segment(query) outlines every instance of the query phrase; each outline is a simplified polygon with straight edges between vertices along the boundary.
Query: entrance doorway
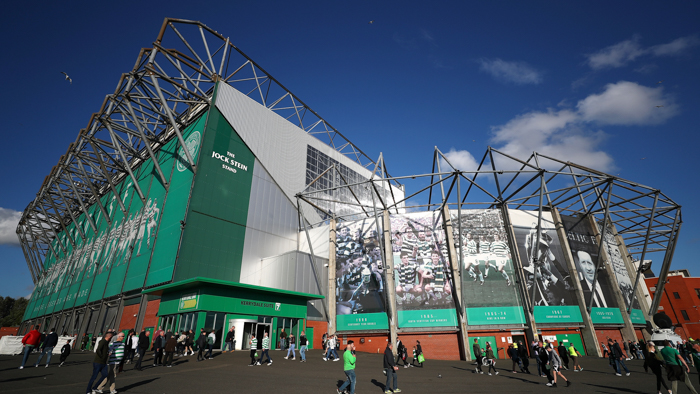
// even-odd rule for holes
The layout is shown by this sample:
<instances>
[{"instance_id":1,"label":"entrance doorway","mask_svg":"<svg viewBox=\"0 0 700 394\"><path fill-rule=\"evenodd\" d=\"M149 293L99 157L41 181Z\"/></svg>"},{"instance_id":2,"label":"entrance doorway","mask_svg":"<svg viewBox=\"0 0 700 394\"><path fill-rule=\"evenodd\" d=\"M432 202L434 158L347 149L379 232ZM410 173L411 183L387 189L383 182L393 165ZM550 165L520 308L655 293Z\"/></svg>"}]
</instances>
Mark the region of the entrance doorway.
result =
<instances>
[{"instance_id":1,"label":"entrance doorway","mask_svg":"<svg viewBox=\"0 0 700 394\"><path fill-rule=\"evenodd\" d=\"M271 330L271 323L249 322L245 322L243 332L243 342L240 348L249 350L250 346L251 334L254 333L257 340L257 349L262 349L262 343L265 333L268 333L268 336L270 336Z\"/></svg>"}]
</instances>

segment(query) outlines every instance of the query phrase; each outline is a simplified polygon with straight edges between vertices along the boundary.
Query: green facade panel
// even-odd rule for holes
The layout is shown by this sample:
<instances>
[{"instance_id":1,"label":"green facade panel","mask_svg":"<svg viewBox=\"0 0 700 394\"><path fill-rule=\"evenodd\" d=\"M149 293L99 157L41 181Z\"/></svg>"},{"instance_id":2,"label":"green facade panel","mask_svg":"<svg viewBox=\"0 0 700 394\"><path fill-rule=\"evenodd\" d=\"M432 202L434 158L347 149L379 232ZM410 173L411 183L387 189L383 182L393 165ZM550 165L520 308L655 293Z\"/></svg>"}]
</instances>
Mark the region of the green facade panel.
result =
<instances>
[{"instance_id":1,"label":"green facade panel","mask_svg":"<svg viewBox=\"0 0 700 394\"><path fill-rule=\"evenodd\" d=\"M181 221L184 221L192 185L193 171L187 160L186 155L182 147L178 147L175 167L172 171L171 181L162 213L162 217L147 276L145 286L147 287L170 281L172 280L182 230ZM207 119L206 113L195 122L182 131L183 137L191 157L196 160L200 148L202 135Z\"/></svg>"},{"instance_id":2,"label":"green facade panel","mask_svg":"<svg viewBox=\"0 0 700 394\"><path fill-rule=\"evenodd\" d=\"M255 157L235 131L216 108L211 108L202 143L202 149L194 185L175 274L175 282L199 276L236 282L240 280L241 265Z\"/></svg>"}]
</instances>

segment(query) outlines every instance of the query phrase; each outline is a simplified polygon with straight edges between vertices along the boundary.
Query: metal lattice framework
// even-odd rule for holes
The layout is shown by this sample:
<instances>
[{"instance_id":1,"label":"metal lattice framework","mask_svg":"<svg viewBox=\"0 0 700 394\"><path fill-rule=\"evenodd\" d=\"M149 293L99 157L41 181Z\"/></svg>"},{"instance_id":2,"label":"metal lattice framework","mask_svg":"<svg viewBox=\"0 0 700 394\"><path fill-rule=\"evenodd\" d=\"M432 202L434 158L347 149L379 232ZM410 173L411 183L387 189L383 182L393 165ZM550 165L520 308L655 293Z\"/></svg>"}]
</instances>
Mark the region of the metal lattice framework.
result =
<instances>
[{"instance_id":1,"label":"metal lattice framework","mask_svg":"<svg viewBox=\"0 0 700 394\"><path fill-rule=\"evenodd\" d=\"M57 256L76 242L66 228L95 203L109 223L110 218L99 198L110 191L114 192L119 208L126 213L126 207L116 191L116 185L127 176L131 178L139 198L146 199L135 178L135 169L145 161L151 159L158 175L167 189L168 184L155 156L159 148L174 137L182 148L185 144L181 131L210 107L216 84L219 80L228 84L365 167L375 162L343 135L223 36L200 22L166 18L152 47L141 50L131 71L122 75L114 93L107 95L99 111L92 115L88 123L45 179L36 197L25 209L16 230L34 282L38 282L45 271L44 260L50 254ZM184 153L195 172L194 159L185 147ZM96 225L88 214L89 230L97 233ZM76 225L78 237L86 239L85 231ZM59 236L60 232L65 234L65 241Z\"/></svg>"},{"instance_id":2,"label":"metal lattice framework","mask_svg":"<svg viewBox=\"0 0 700 394\"><path fill-rule=\"evenodd\" d=\"M663 256L659 285L662 289L671 261L682 222L681 207L660 190L573 163L534 152L524 161L490 147L485 152L477 168L468 171L457 169L443 153L435 147L432 172L426 174L392 177L386 176L386 166L381 154L371 178L367 181L349 184L344 182L325 189L314 188L313 182L297 198L315 209L323 211L318 201L355 206L357 214L340 217L329 211L322 212L322 217L351 220L358 215L369 217L378 215L380 209L396 213L417 210L440 210L445 206L458 211L465 208L492 208L501 207L537 211L549 211L556 207L561 214L584 217L591 214L603 228L614 227L623 239L630 258L644 262L651 254ZM340 188L367 188L374 191L375 203L338 201L328 198L328 192ZM412 182L421 184L417 191L397 200L382 187L387 182ZM644 264L640 264L633 289L633 294L637 287ZM652 300L650 311L657 311L660 298ZM427 196L427 204L411 203ZM312 226L323 223L309 223Z\"/></svg>"}]
</instances>

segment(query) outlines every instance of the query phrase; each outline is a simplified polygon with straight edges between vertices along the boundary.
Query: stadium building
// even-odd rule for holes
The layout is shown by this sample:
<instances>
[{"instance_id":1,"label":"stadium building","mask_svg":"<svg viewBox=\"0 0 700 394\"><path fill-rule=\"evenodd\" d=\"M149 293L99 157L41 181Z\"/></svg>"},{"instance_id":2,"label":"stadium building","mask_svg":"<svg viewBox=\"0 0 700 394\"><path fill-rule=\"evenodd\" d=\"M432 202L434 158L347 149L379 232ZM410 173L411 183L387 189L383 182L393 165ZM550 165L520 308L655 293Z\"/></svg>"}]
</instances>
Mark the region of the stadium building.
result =
<instances>
[{"instance_id":1,"label":"stadium building","mask_svg":"<svg viewBox=\"0 0 700 394\"><path fill-rule=\"evenodd\" d=\"M229 327L237 328L237 349L247 349L250 333L268 332L276 343L282 331L298 335L304 329L314 348L320 348L323 333L337 333L344 342L353 338L361 351L376 352L398 336L409 346L420 340L427 358L471 359L471 342L490 342L499 348L536 338L575 343L582 353L600 354L600 341L606 337L630 339L641 337L659 301L644 298L638 275L649 266L635 268L634 261L662 255L661 276L668 272L681 223L680 207L659 190L537 153L526 160L515 159L489 147L476 171L460 171L437 148L430 173L391 177L381 153L375 161L221 35L199 22L166 19L152 48L141 50L133 71L123 74L117 87L46 178L37 195L24 212L17 230L36 287L20 330L53 328L71 335L98 335L108 329L212 329L217 331L217 348ZM410 207L407 202L420 196L429 203Z\"/></svg>"}]
</instances>

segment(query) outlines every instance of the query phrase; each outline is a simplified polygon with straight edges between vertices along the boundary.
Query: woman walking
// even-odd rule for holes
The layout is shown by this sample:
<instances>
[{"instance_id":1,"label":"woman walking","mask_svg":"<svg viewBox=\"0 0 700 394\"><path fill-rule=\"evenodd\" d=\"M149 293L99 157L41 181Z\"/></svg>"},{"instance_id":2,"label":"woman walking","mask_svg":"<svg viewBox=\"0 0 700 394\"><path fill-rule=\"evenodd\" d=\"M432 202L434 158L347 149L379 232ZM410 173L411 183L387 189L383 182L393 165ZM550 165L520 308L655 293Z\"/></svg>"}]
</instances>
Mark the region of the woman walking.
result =
<instances>
[{"instance_id":1,"label":"woman walking","mask_svg":"<svg viewBox=\"0 0 700 394\"><path fill-rule=\"evenodd\" d=\"M663 377L663 373L664 363L660 360L663 359L660 354L658 359L657 357L657 353L653 342L649 342L647 345L648 356L645 358L644 367L646 373L650 369L656 376L656 380L657 390L658 394L661 394L661 385L671 394L672 392L667 385Z\"/></svg>"},{"instance_id":2,"label":"woman walking","mask_svg":"<svg viewBox=\"0 0 700 394\"><path fill-rule=\"evenodd\" d=\"M492 368L496 376L497 374L498 376L498 371L496 371L495 366L496 362L495 361L495 357L491 346L489 342L486 342L485 359L485 364L488 365L488 375L490 376L492 375L491 370Z\"/></svg>"},{"instance_id":3,"label":"woman walking","mask_svg":"<svg viewBox=\"0 0 700 394\"><path fill-rule=\"evenodd\" d=\"M557 387L556 380L558 375L566 381L566 387L570 386L571 383L567 379L560 371L562 365L562 361L559 355L553 350L551 345L547 345L546 350L548 354L548 363L546 366L547 369L551 369L553 379L551 383L547 383L547 386L553 387Z\"/></svg>"}]
</instances>

